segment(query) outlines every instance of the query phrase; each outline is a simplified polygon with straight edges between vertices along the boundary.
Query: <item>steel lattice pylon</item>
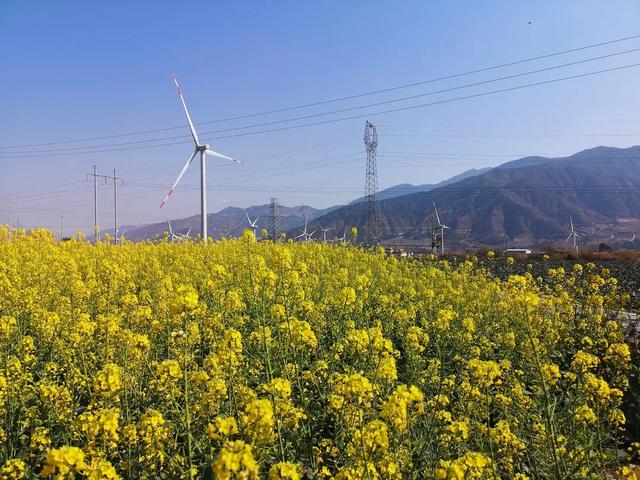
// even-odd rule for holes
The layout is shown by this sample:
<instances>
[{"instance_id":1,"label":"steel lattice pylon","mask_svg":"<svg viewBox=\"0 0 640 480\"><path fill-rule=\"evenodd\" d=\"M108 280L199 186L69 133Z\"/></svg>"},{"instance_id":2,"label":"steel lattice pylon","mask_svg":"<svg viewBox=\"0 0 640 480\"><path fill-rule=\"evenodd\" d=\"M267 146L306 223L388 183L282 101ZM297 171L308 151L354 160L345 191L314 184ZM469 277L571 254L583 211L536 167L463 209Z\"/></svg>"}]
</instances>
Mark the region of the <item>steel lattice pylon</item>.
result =
<instances>
[{"instance_id":1,"label":"steel lattice pylon","mask_svg":"<svg viewBox=\"0 0 640 480\"><path fill-rule=\"evenodd\" d=\"M270 216L270 230L271 240L275 242L279 241L280 229L279 220L278 199L274 197L271 197Z\"/></svg>"},{"instance_id":2,"label":"steel lattice pylon","mask_svg":"<svg viewBox=\"0 0 640 480\"><path fill-rule=\"evenodd\" d=\"M377 195L378 191L377 168L377 147L378 143L376 127L367 120L365 127L364 138L365 147L367 158L364 203L363 232L362 238L365 245L377 245L380 239L380 214Z\"/></svg>"}]
</instances>

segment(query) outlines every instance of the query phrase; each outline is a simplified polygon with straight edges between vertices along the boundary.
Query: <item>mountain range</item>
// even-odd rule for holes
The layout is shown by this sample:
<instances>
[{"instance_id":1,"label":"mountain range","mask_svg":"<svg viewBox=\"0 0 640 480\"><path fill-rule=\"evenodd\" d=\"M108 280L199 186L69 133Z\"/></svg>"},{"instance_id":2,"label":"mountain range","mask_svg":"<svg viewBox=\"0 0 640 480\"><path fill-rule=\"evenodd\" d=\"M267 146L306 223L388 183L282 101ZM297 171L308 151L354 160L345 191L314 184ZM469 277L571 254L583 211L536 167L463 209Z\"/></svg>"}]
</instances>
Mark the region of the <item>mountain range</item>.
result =
<instances>
[{"instance_id":1,"label":"mountain range","mask_svg":"<svg viewBox=\"0 0 640 480\"><path fill-rule=\"evenodd\" d=\"M247 214L253 222L257 217L256 230L258 234L261 230L270 228L270 204L247 207L245 215L245 209L234 207L228 207L216 213L208 214L208 224L209 236L216 239L232 236L239 236L248 227ZM341 205L331 207L324 209L316 209L307 205L291 207L278 206L280 231L289 232L295 237L300 233L297 228L304 225L305 219L310 221L341 207ZM479 169L471 169L436 184L411 185L407 183L393 186L378 192L378 198L382 200L417 192L428 191L438 187L447 185L488 171L490 167ZM168 221L144 225L130 225L122 226L119 230L128 239L132 241L152 240L161 238L169 230ZM183 234L190 233L192 237L196 235L200 227L200 215L196 215L180 219L171 219L173 233ZM363 198L352 200L351 204L362 202ZM107 229L103 233L113 234L113 229Z\"/></svg>"},{"instance_id":2,"label":"mountain range","mask_svg":"<svg viewBox=\"0 0 640 480\"><path fill-rule=\"evenodd\" d=\"M245 215L245 209L234 207L228 207L218 212L207 215L209 236L216 239L224 237L232 237L239 236L248 228L247 215L254 221L257 217L256 228L259 237L261 229L270 229L270 204L247 207ZM304 224L305 218L312 220L329 212L337 207L332 207L325 209L316 209L307 205L291 207L279 205L278 209L280 230L285 232ZM134 241L151 240L161 238L169 230L168 221L136 227L121 228L127 239ZM171 219L171 226L174 233L185 234L190 231L190 237L196 237L200 227L200 215L195 215L190 217L179 219Z\"/></svg>"},{"instance_id":3,"label":"mountain range","mask_svg":"<svg viewBox=\"0 0 640 480\"><path fill-rule=\"evenodd\" d=\"M434 189L455 183L464 179L480 175L492 169L490 167L486 167L484 168L467 170L450 178L435 184L430 184L414 185L407 183L405 183L393 186L378 192L378 200L382 200L410 194L434 190ZM360 197L350 202L350 205L358 203L363 201L364 197Z\"/></svg>"},{"instance_id":4,"label":"mountain range","mask_svg":"<svg viewBox=\"0 0 640 480\"><path fill-rule=\"evenodd\" d=\"M581 233L583 243L593 243L601 241L630 239L635 232L640 232L640 145L624 149L608 147L598 147L561 158L529 157L509 162L478 175L423 192L414 193L380 201L381 225L381 239L387 243L413 243L429 238L434 220L433 204L437 204L441 221L451 228L446 233L452 247L463 249L481 246L532 246L547 242L563 241L570 232L570 217ZM310 222L311 230L320 224L334 226L338 232L354 226L362 230L362 206L349 205L334 210Z\"/></svg>"},{"instance_id":5,"label":"mountain range","mask_svg":"<svg viewBox=\"0 0 640 480\"><path fill-rule=\"evenodd\" d=\"M469 170L437 184L416 185L401 184L379 192L382 242L388 244L425 245L430 242L431 230L434 221L433 204L437 204L441 221L451 228L446 231L447 243L451 248L464 249L480 247L534 246L549 242L562 243L569 233L570 217L581 234L580 241L584 243L628 243L636 231L640 234L640 146L617 148L600 146L562 158L528 157L508 162L497 167ZM307 206L288 207L280 206L280 230L295 238L307 218L310 231L323 227L333 227L330 236L342 236L343 232L355 227L362 232L363 210L361 197L348 204L320 210ZM210 235L215 238L240 235L247 225L244 209L229 207L208 216ZM161 237L168 228L165 222L127 230L126 237L134 241ZM199 230L199 215L172 221L173 230L183 234L191 228L192 236ZM258 231L269 226L269 204L246 208L250 218L258 217Z\"/></svg>"}]
</instances>

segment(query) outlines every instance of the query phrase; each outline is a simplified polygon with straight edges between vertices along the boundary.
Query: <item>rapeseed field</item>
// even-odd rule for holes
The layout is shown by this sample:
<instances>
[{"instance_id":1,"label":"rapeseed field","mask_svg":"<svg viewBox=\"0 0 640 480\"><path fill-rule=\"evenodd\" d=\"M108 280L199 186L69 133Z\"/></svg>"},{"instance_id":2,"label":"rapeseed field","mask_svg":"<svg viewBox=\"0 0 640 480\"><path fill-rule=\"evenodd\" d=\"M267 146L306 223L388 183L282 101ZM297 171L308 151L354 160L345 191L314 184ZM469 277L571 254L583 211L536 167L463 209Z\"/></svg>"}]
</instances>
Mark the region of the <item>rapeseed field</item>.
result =
<instances>
[{"instance_id":1,"label":"rapeseed field","mask_svg":"<svg viewBox=\"0 0 640 480\"><path fill-rule=\"evenodd\" d=\"M630 352L620 325L606 314L626 301L617 291L616 280L593 265L553 270L545 284L527 274L496 280L473 258L454 266L446 262L402 260L352 245L256 242L249 231L242 238L205 245L194 243L91 244L79 237L59 243L45 230L27 232L0 228L0 479L41 478L70 479L162 478L375 480L380 479L570 479L639 478L625 465L623 396L629 384Z\"/></svg>"}]
</instances>

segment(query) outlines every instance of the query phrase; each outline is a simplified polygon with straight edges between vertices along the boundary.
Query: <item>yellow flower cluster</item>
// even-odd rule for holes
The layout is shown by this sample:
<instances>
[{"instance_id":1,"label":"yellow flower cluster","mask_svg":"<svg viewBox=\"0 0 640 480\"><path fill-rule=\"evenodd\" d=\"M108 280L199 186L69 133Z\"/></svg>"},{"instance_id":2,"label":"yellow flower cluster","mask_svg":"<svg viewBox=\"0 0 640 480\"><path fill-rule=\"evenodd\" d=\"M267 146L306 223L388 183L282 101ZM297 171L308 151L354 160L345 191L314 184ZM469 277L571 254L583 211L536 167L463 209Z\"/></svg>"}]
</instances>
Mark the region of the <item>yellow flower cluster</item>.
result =
<instances>
[{"instance_id":1,"label":"yellow flower cluster","mask_svg":"<svg viewBox=\"0 0 640 480\"><path fill-rule=\"evenodd\" d=\"M413 386L399 385L382 406L381 415L390 425L400 432L405 432L408 428L410 419L413 420L424 412L423 395L417 387Z\"/></svg>"},{"instance_id":2,"label":"yellow flower cluster","mask_svg":"<svg viewBox=\"0 0 640 480\"><path fill-rule=\"evenodd\" d=\"M492 277L476 257L452 263L435 258L399 259L353 245L333 246L315 243L257 242L251 234L206 245L191 243L90 244L81 237L58 243L48 231L18 231L0 227L0 479L44 478L67 479L169 478L264 479L400 480L410 478L527 480L537 478L604 479L616 472L631 480L636 474L632 467L618 464L625 428L623 397L634 377L630 373L633 356L620 325L608 317L621 304L615 281L594 266L552 271L544 281L527 273L502 280Z\"/></svg>"},{"instance_id":3,"label":"yellow flower cluster","mask_svg":"<svg viewBox=\"0 0 640 480\"><path fill-rule=\"evenodd\" d=\"M249 480L258 478L259 467L254 458L251 446L246 444L240 440L225 443L213 465L213 472L217 480Z\"/></svg>"}]
</instances>

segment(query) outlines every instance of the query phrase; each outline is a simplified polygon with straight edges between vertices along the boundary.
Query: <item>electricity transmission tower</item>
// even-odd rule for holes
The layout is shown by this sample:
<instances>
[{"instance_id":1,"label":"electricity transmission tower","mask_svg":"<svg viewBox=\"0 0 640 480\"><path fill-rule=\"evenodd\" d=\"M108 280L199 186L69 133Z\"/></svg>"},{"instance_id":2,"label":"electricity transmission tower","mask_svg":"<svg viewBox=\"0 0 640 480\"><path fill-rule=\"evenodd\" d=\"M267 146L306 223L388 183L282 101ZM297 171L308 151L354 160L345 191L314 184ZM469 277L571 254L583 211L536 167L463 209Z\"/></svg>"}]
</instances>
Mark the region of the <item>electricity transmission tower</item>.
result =
<instances>
[{"instance_id":1,"label":"electricity transmission tower","mask_svg":"<svg viewBox=\"0 0 640 480\"><path fill-rule=\"evenodd\" d=\"M366 163L366 173L364 203L363 232L363 241L365 245L375 245L379 242L380 236L380 217L379 206L377 196L378 187L377 172L377 147L378 143L376 127L371 122L367 121L365 126L364 141L367 158Z\"/></svg>"},{"instance_id":2,"label":"electricity transmission tower","mask_svg":"<svg viewBox=\"0 0 640 480\"><path fill-rule=\"evenodd\" d=\"M278 199L275 197L271 197L270 214L270 233L273 241L276 242L278 241L280 232L279 218Z\"/></svg>"},{"instance_id":3,"label":"electricity transmission tower","mask_svg":"<svg viewBox=\"0 0 640 480\"><path fill-rule=\"evenodd\" d=\"M121 178L117 176L116 169L113 169L113 175L104 175L98 174L96 164L93 167L93 173L87 174L87 177L93 177L94 195L94 227L95 241L99 240L97 212L97 178L104 178L105 183L109 180L113 181L114 220L114 242L117 244L119 240L118 235L118 219L117 215L118 209L118 181L122 181L122 185L125 185Z\"/></svg>"}]
</instances>

